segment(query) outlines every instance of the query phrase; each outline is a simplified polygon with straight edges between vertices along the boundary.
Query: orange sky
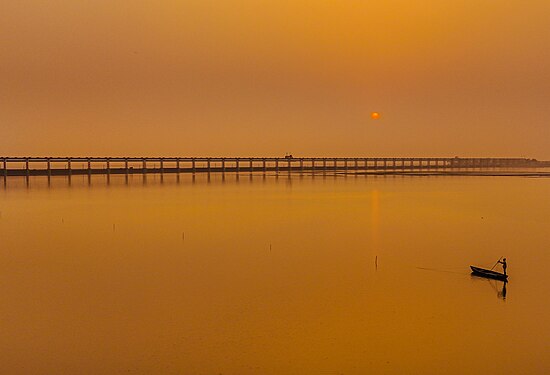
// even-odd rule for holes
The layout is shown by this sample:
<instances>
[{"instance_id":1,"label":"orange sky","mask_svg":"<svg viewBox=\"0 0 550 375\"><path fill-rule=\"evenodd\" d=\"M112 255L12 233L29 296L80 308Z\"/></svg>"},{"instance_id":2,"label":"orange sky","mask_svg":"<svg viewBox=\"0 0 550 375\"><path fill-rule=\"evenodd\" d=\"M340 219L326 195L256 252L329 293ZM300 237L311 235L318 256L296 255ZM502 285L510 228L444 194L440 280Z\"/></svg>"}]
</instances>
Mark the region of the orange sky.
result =
<instances>
[{"instance_id":1,"label":"orange sky","mask_svg":"<svg viewBox=\"0 0 550 375\"><path fill-rule=\"evenodd\" d=\"M0 155L211 155L271 156L291 152L296 156L521 156L550 159L550 1L542 0L497 2L485 0L317 0L119 1L8 0L0 2ZM381 112L380 120L371 120L370 112Z\"/></svg>"}]
</instances>

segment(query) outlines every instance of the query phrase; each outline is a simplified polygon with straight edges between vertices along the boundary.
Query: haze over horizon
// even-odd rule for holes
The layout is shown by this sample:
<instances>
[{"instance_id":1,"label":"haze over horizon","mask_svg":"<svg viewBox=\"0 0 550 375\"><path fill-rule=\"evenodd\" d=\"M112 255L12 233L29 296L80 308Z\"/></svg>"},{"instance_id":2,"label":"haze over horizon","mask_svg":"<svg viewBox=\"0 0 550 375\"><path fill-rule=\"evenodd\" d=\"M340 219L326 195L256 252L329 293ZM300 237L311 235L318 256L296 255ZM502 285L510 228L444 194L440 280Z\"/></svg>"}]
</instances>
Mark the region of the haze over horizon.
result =
<instances>
[{"instance_id":1,"label":"haze over horizon","mask_svg":"<svg viewBox=\"0 0 550 375\"><path fill-rule=\"evenodd\" d=\"M23 155L278 156L290 151L296 156L415 156L529 157L550 160L550 69L550 2L543 0L520 2L415 0L265 1L244 0L222 1L48 1L3 1L0 6L0 155ZM380 111L380 119L372 120L370 113Z\"/></svg>"}]
</instances>

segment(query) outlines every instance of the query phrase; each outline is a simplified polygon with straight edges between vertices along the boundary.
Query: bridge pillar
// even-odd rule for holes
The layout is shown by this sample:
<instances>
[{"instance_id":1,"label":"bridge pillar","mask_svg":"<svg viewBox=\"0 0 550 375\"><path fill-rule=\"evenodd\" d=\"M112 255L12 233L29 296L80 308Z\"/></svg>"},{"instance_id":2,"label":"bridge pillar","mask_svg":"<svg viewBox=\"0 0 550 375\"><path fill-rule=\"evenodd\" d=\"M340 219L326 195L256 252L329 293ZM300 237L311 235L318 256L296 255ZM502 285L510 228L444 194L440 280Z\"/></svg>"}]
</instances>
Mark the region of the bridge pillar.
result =
<instances>
[{"instance_id":1,"label":"bridge pillar","mask_svg":"<svg viewBox=\"0 0 550 375\"><path fill-rule=\"evenodd\" d=\"M253 169L253 158L250 158L249 161L249 166L250 172L252 175Z\"/></svg>"},{"instance_id":2,"label":"bridge pillar","mask_svg":"<svg viewBox=\"0 0 550 375\"><path fill-rule=\"evenodd\" d=\"M195 158L192 158L192 173L195 174L196 170L196 163Z\"/></svg>"},{"instance_id":3,"label":"bridge pillar","mask_svg":"<svg viewBox=\"0 0 550 375\"><path fill-rule=\"evenodd\" d=\"M262 158L262 162L263 172L265 175L267 171L266 161L266 158Z\"/></svg>"},{"instance_id":4,"label":"bridge pillar","mask_svg":"<svg viewBox=\"0 0 550 375\"><path fill-rule=\"evenodd\" d=\"M236 158L236 173L238 174L240 171L240 158Z\"/></svg>"},{"instance_id":5,"label":"bridge pillar","mask_svg":"<svg viewBox=\"0 0 550 375\"><path fill-rule=\"evenodd\" d=\"M180 158L178 158L180 157L176 158L176 170L179 175L180 171Z\"/></svg>"},{"instance_id":6,"label":"bridge pillar","mask_svg":"<svg viewBox=\"0 0 550 375\"><path fill-rule=\"evenodd\" d=\"M29 158L26 158L25 161L25 173L27 177L28 177L30 173L29 170Z\"/></svg>"},{"instance_id":7,"label":"bridge pillar","mask_svg":"<svg viewBox=\"0 0 550 375\"><path fill-rule=\"evenodd\" d=\"M275 161L275 166L276 172L278 175L279 171L279 158L276 158Z\"/></svg>"},{"instance_id":8,"label":"bridge pillar","mask_svg":"<svg viewBox=\"0 0 550 375\"><path fill-rule=\"evenodd\" d=\"M304 170L303 162L303 158L300 158L300 171L303 172Z\"/></svg>"},{"instance_id":9,"label":"bridge pillar","mask_svg":"<svg viewBox=\"0 0 550 375\"><path fill-rule=\"evenodd\" d=\"M164 158L160 158L160 171L162 175L164 172Z\"/></svg>"},{"instance_id":10,"label":"bridge pillar","mask_svg":"<svg viewBox=\"0 0 550 375\"><path fill-rule=\"evenodd\" d=\"M334 170L337 171L338 167L338 165L337 158L334 158Z\"/></svg>"},{"instance_id":11,"label":"bridge pillar","mask_svg":"<svg viewBox=\"0 0 550 375\"><path fill-rule=\"evenodd\" d=\"M225 174L226 169L225 164L226 159L224 158L222 158L222 174Z\"/></svg>"},{"instance_id":12,"label":"bridge pillar","mask_svg":"<svg viewBox=\"0 0 550 375\"><path fill-rule=\"evenodd\" d=\"M67 158L67 167L69 176L72 175L72 171L71 158Z\"/></svg>"},{"instance_id":13,"label":"bridge pillar","mask_svg":"<svg viewBox=\"0 0 550 375\"><path fill-rule=\"evenodd\" d=\"M207 171L209 175L211 172L211 158L207 158Z\"/></svg>"},{"instance_id":14,"label":"bridge pillar","mask_svg":"<svg viewBox=\"0 0 550 375\"><path fill-rule=\"evenodd\" d=\"M143 174L147 174L147 159L143 158L142 160L141 158L141 165L143 170Z\"/></svg>"},{"instance_id":15,"label":"bridge pillar","mask_svg":"<svg viewBox=\"0 0 550 375\"><path fill-rule=\"evenodd\" d=\"M323 170L325 173L326 169L326 160L327 162L326 158L323 158Z\"/></svg>"},{"instance_id":16,"label":"bridge pillar","mask_svg":"<svg viewBox=\"0 0 550 375\"><path fill-rule=\"evenodd\" d=\"M110 158L107 158L106 164L107 166L107 174L110 175Z\"/></svg>"},{"instance_id":17,"label":"bridge pillar","mask_svg":"<svg viewBox=\"0 0 550 375\"><path fill-rule=\"evenodd\" d=\"M291 170L291 161L290 157L287 161L288 171L290 174Z\"/></svg>"}]
</instances>

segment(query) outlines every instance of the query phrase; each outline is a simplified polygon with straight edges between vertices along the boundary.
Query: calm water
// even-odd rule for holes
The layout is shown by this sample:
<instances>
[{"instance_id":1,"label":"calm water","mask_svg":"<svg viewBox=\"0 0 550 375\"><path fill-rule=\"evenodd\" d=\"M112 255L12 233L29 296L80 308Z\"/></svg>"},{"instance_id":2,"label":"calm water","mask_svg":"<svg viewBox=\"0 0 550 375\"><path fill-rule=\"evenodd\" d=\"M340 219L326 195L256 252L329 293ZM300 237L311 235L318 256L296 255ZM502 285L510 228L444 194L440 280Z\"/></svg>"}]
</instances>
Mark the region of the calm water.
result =
<instances>
[{"instance_id":1,"label":"calm water","mask_svg":"<svg viewBox=\"0 0 550 375\"><path fill-rule=\"evenodd\" d=\"M49 187L46 178L10 179L0 189L0 374L108 374L112 373L225 374L463 374L481 371L505 374L550 374L550 236L550 178L501 177L294 177L228 176L196 177L182 175L178 183L175 176L149 176L145 184L138 175L125 182L124 177L94 177L89 186L86 178L52 178ZM508 257L510 280L503 295L503 283L472 277L467 269L471 263L490 268L501 255Z\"/></svg>"}]
</instances>

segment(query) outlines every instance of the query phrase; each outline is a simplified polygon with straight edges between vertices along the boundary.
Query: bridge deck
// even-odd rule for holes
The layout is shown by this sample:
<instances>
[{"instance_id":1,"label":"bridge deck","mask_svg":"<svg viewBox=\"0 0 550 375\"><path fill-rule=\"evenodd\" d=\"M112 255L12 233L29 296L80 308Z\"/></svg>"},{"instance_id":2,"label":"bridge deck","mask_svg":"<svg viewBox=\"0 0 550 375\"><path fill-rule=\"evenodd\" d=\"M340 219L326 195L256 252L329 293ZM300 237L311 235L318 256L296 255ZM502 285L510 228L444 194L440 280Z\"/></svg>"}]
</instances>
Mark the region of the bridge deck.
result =
<instances>
[{"instance_id":1,"label":"bridge deck","mask_svg":"<svg viewBox=\"0 0 550 375\"><path fill-rule=\"evenodd\" d=\"M399 170L404 171L434 169L463 168L501 168L534 167L547 166L545 162L540 162L534 159L518 158L420 158L416 157L402 158L352 158L346 157L324 158L310 157L304 158L250 157L86 157L78 156L76 157L0 157L1 166L0 173L3 177L11 176L93 174L130 174L153 173L211 173L220 172L224 173L255 172L278 172L285 171L292 172L307 171L311 172L326 171L366 171L379 170L386 171Z\"/></svg>"}]
</instances>

